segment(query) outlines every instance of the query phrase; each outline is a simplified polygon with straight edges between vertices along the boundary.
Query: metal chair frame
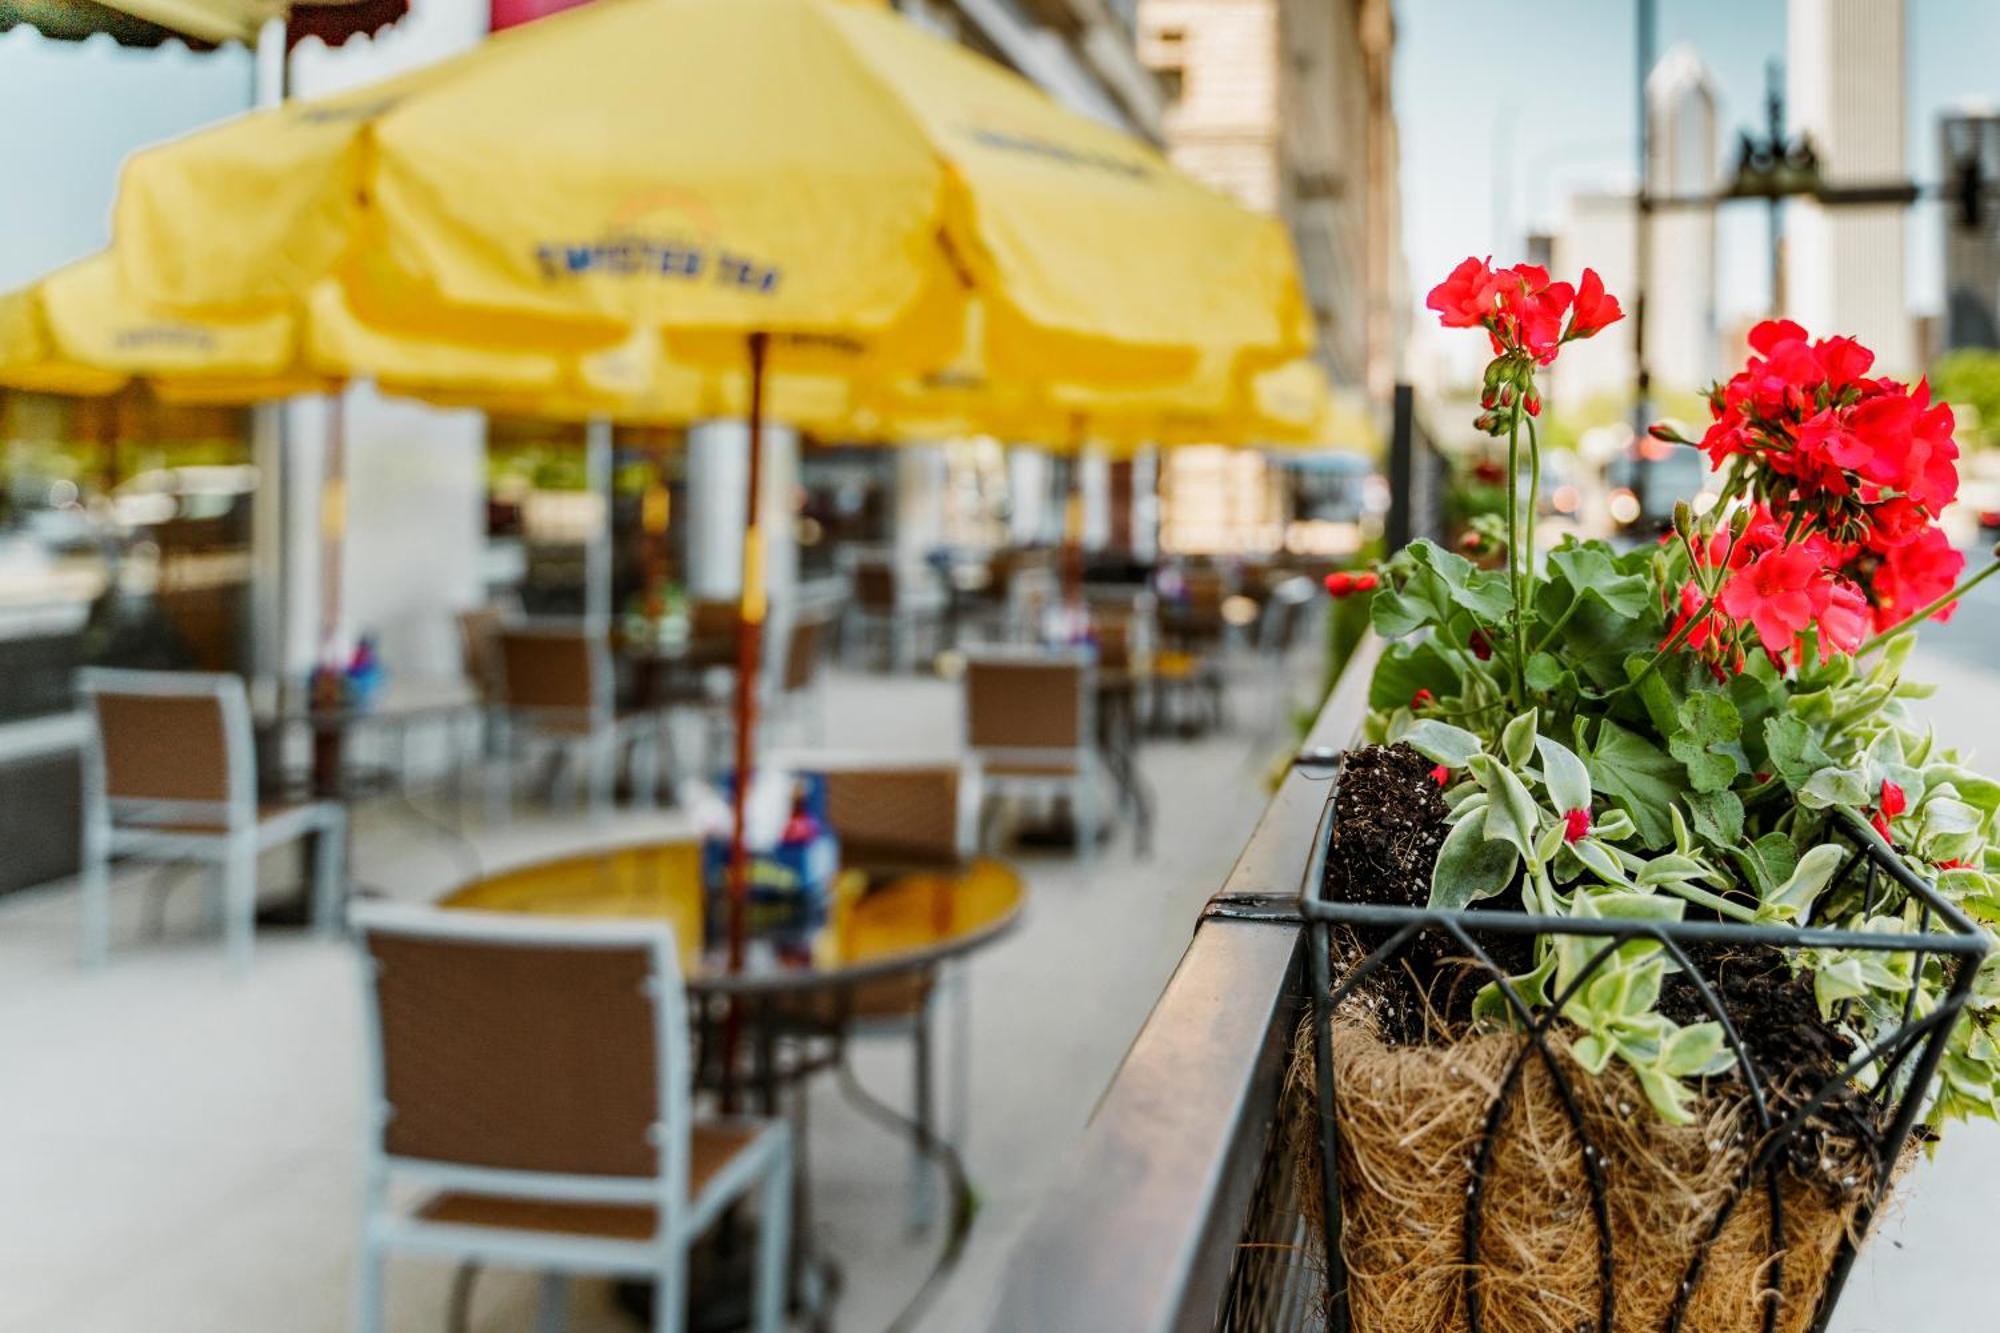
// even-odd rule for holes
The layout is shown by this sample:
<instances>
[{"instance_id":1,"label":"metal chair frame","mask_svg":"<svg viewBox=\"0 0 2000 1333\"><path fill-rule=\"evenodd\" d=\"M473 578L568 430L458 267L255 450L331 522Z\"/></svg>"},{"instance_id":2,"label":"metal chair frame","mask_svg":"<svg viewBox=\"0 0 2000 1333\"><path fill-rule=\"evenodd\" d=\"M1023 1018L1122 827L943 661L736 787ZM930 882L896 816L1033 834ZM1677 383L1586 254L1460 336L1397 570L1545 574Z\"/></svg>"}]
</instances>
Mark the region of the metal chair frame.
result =
<instances>
[{"instance_id":1,"label":"metal chair frame","mask_svg":"<svg viewBox=\"0 0 2000 1333\"><path fill-rule=\"evenodd\" d=\"M967 742L978 777L982 799L1011 795L1064 795L1070 800L1077 831L1078 850L1085 856L1093 855L1101 826L1096 786L1101 778L1094 681L1095 653L1088 647L1065 649L987 648L966 653L967 683L981 665L1074 665L1078 672L1077 736L1074 744L1055 746L984 746L973 740L969 715L967 722ZM1010 772L1006 769L1048 768L1051 773Z\"/></svg>"},{"instance_id":2,"label":"metal chair frame","mask_svg":"<svg viewBox=\"0 0 2000 1333\"><path fill-rule=\"evenodd\" d=\"M268 816L259 811L253 726L244 682L233 674L86 668L77 673L77 688L90 705L87 738L82 755L81 956L86 965L102 965L108 954L110 922L110 861L117 856L210 863L220 869L209 916L220 919L231 962L239 972L249 968L255 926L257 861L261 851L315 835L313 922L319 933L330 934L337 925L345 871L347 812L330 800L290 805ZM108 788L108 760L96 700L105 696L209 700L215 703L223 737L225 799L219 801L154 799L113 795Z\"/></svg>"},{"instance_id":3,"label":"metal chair frame","mask_svg":"<svg viewBox=\"0 0 2000 1333\"><path fill-rule=\"evenodd\" d=\"M352 913L357 937L378 935L523 948L644 950L650 959L645 989L652 1003L659 1113L648 1135L659 1149L656 1175L618 1176L498 1168L390 1155L383 1139L394 1109L387 1100L384 1040L372 958L362 950L366 1095L362 1151L364 1183L355 1319L361 1333L381 1331L386 1260L391 1253L543 1269L542 1328L560 1329L567 1286L558 1274L587 1273L650 1279L659 1284L652 1314L655 1333L680 1333L686 1321L688 1249L729 1205L755 1188L761 1197L753 1326L759 1333L776 1333L784 1326L794 1154L788 1125L770 1120L697 1193L690 1194L692 1103L687 1004L672 930L663 923L638 921L548 921L514 915L371 903ZM536 1232L426 1220L390 1204L392 1179L443 1192L510 1196L551 1202L645 1205L655 1209L657 1233L648 1241Z\"/></svg>"}]
</instances>

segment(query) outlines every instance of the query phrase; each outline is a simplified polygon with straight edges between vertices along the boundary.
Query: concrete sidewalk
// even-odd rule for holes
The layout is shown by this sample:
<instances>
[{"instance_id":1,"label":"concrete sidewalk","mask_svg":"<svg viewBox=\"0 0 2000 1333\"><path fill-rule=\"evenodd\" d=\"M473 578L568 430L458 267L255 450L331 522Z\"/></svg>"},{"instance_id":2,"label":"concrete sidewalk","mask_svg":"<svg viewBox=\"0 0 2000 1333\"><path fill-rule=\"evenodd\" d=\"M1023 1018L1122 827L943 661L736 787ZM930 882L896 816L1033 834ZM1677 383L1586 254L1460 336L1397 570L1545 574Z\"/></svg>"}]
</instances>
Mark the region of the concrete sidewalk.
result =
<instances>
[{"instance_id":1,"label":"concrete sidewalk","mask_svg":"<svg viewBox=\"0 0 2000 1333\"><path fill-rule=\"evenodd\" d=\"M153 899L145 871L124 880L111 965L91 974L75 967L76 893L63 883L0 900L0 1254L0 1329L7 1333L303 1333L346 1329L358 1202L359 984L348 947L281 933L262 934L250 976L232 977L219 944L195 932L193 884L168 898L166 939L142 939ZM1265 799L1247 730L1195 742L1153 742L1141 756L1159 803L1153 856L1136 859L1127 830L1093 860L1019 856L1032 895L1022 928L971 962L971 1111L966 1159L981 1205L969 1249L922 1328L979 1328L1009 1245L1063 1160L1190 935L1199 905L1224 877ZM814 1086L811 1161L815 1185L815 1241L846 1270L838 1328L882 1329L923 1281L942 1236L907 1233L908 1147L847 1106L829 1079ZM959 689L947 681L840 674L827 697L827 748L883 756L950 758L960 751ZM452 848L390 806L363 814L355 876L411 901L433 897L461 872ZM680 831L674 814L621 814L605 826L543 813L470 834L480 862L489 867L613 838ZM391 1269L393 1328L441 1329L450 1273L440 1265L400 1260ZM496 1272L479 1279L473 1328L496 1330L532 1327L532 1283ZM908 1106L908 1043L864 1042L855 1061L864 1083L893 1104ZM578 1284L572 1329L629 1332L600 1284ZM267 893L291 881L290 863L267 865Z\"/></svg>"}]
</instances>

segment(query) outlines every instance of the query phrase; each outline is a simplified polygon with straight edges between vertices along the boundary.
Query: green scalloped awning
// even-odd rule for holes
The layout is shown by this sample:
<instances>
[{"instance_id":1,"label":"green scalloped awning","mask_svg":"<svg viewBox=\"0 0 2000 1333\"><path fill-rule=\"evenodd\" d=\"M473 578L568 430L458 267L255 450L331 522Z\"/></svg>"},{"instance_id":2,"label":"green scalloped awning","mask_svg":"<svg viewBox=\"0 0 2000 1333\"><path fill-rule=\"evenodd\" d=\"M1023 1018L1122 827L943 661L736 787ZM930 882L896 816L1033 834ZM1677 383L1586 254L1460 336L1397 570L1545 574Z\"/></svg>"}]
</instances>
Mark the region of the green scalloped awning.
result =
<instances>
[{"instance_id":1,"label":"green scalloped awning","mask_svg":"<svg viewBox=\"0 0 2000 1333\"><path fill-rule=\"evenodd\" d=\"M264 24L272 18L289 18L289 45L309 34L335 45L358 32L372 32L397 20L407 9L407 0L358 0L292 5L285 0L0 0L0 33L24 24L51 38L79 41L102 31L127 46L155 46L174 38L201 49L236 42L254 46Z\"/></svg>"}]
</instances>

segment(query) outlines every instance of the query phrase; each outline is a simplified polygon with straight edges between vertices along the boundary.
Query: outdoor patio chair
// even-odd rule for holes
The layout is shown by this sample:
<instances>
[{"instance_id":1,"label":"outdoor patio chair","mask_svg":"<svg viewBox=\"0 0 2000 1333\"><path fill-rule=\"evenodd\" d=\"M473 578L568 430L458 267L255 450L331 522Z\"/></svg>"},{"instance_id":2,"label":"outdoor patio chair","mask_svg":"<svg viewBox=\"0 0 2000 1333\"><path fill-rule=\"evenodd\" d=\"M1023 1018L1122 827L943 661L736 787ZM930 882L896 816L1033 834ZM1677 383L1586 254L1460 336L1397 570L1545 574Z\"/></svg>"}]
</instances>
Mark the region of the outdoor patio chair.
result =
<instances>
[{"instance_id":1,"label":"outdoor patio chair","mask_svg":"<svg viewBox=\"0 0 2000 1333\"><path fill-rule=\"evenodd\" d=\"M977 802L966 797L973 784L962 766L954 764L880 764L799 757L797 765L825 775L828 822L840 840L843 867L878 873L958 868L972 853ZM962 1146L970 1107L969 1077L970 1043L969 996L962 962L862 983L841 996L814 996L804 1017L820 1028L838 1024L847 1036L865 1039L907 1037L912 1047L912 1118L925 1137ZM908 1219L913 1230L927 1229L936 1214L935 1179L923 1144L913 1144ZM948 1012L949 1033L945 1095L940 1099L933 1039L938 1017ZM942 1128L937 1111L943 1101Z\"/></svg>"},{"instance_id":2,"label":"outdoor patio chair","mask_svg":"<svg viewBox=\"0 0 2000 1333\"><path fill-rule=\"evenodd\" d=\"M1087 856L1094 850L1100 826L1098 795L1099 777L1092 654L1088 648L981 650L967 654L965 675L966 737L984 797L1061 795L1067 797L1076 828L1078 850Z\"/></svg>"},{"instance_id":3,"label":"outdoor patio chair","mask_svg":"<svg viewBox=\"0 0 2000 1333\"><path fill-rule=\"evenodd\" d=\"M629 753L635 801L651 806L656 800L667 744L660 716L652 713L617 714L610 648L603 632L583 627L536 626L504 628L498 637L502 699L509 742L529 751L538 746L572 762L563 775L568 782L587 781L592 812L605 813L611 806L621 753ZM502 812L513 799L514 764L504 761L489 768L489 800Z\"/></svg>"},{"instance_id":4,"label":"outdoor patio chair","mask_svg":"<svg viewBox=\"0 0 2000 1333\"><path fill-rule=\"evenodd\" d=\"M542 1329L561 1328L568 1274L605 1274L656 1282L653 1328L678 1333L686 1321L688 1249L735 1200L756 1192L759 1228L753 1298L754 1329L776 1333L784 1323L793 1169L790 1129L780 1121L694 1119L686 1000L672 931L662 922L560 920L401 905L372 905L354 913L363 960L367 1042L363 1201L355 1324L364 1333L384 1328L385 1263L392 1253L542 1270ZM408 1183L426 1191L412 1207L392 1201L391 1183Z\"/></svg>"},{"instance_id":5,"label":"outdoor patio chair","mask_svg":"<svg viewBox=\"0 0 2000 1333\"><path fill-rule=\"evenodd\" d=\"M110 861L120 855L154 860L207 862L217 867L211 885L209 919L220 923L234 966L248 969L255 925L257 862L262 851L307 837L314 837L314 926L325 933L338 925L346 849L346 811L334 801L259 805L251 713L242 679L231 674L85 668L76 678L93 724L83 757L84 790L81 862L81 954L86 963L100 964L108 954L110 922Z\"/></svg>"},{"instance_id":6,"label":"outdoor patio chair","mask_svg":"<svg viewBox=\"0 0 2000 1333\"><path fill-rule=\"evenodd\" d=\"M879 557L865 557L857 561L852 569L853 595L848 607L844 639L849 645L871 639L880 644L881 662L885 668L899 673L911 669L916 661L918 640L926 636L934 648L945 602L940 591L918 586L891 560Z\"/></svg>"}]
</instances>

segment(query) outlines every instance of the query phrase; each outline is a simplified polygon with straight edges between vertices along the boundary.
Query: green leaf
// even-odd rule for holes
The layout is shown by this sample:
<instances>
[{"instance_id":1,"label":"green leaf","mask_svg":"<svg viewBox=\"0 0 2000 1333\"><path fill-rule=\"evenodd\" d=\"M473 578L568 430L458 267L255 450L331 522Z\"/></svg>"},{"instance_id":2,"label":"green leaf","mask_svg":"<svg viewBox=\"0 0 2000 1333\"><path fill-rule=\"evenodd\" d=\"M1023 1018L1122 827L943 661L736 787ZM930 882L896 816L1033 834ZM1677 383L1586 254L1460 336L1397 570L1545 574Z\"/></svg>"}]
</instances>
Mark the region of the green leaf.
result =
<instances>
[{"instance_id":1,"label":"green leaf","mask_svg":"<svg viewBox=\"0 0 2000 1333\"><path fill-rule=\"evenodd\" d=\"M1687 806L1697 835L1714 847L1727 849L1733 847L1741 840L1744 824L1744 812L1741 800L1732 790L1692 792L1687 798Z\"/></svg>"},{"instance_id":2,"label":"green leaf","mask_svg":"<svg viewBox=\"0 0 2000 1333\"><path fill-rule=\"evenodd\" d=\"M1546 652L1536 652L1527 659L1525 666L1525 677L1529 688L1544 694L1552 694L1573 691L1578 688L1576 674L1565 667L1553 654Z\"/></svg>"},{"instance_id":3,"label":"green leaf","mask_svg":"<svg viewBox=\"0 0 2000 1333\"><path fill-rule=\"evenodd\" d=\"M1599 726L1596 742L1584 759L1594 788L1629 816L1644 847L1657 848L1669 845L1674 840L1667 810L1686 793L1685 768L1642 736L1607 718Z\"/></svg>"},{"instance_id":4,"label":"green leaf","mask_svg":"<svg viewBox=\"0 0 2000 1333\"><path fill-rule=\"evenodd\" d=\"M1765 833L1740 852L1739 863L1747 865L1752 880L1761 898L1776 889L1791 877L1797 865L1798 856L1790 838L1782 832Z\"/></svg>"},{"instance_id":5,"label":"green leaf","mask_svg":"<svg viewBox=\"0 0 2000 1333\"><path fill-rule=\"evenodd\" d=\"M1454 824L1441 847L1432 877L1429 904L1432 909L1459 910L1473 902L1496 896L1506 889L1521 858L1516 850L1506 842L1487 839L1479 818L1466 818Z\"/></svg>"},{"instance_id":6,"label":"green leaf","mask_svg":"<svg viewBox=\"0 0 2000 1333\"><path fill-rule=\"evenodd\" d=\"M1443 586L1452 602L1489 624L1497 624L1506 620L1512 612L1512 594L1506 577L1502 572L1482 570L1465 558L1423 540L1410 547L1410 554L1417 563L1428 568Z\"/></svg>"},{"instance_id":7,"label":"green leaf","mask_svg":"<svg viewBox=\"0 0 2000 1333\"><path fill-rule=\"evenodd\" d=\"M1647 608L1650 601L1646 579L1638 574L1621 574L1615 566L1609 549L1594 543L1566 544L1551 551L1548 556L1548 564L1571 588L1573 597L1588 598L1614 614L1625 617L1634 617Z\"/></svg>"},{"instance_id":8,"label":"green leaf","mask_svg":"<svg viewBox=\"0 0 2000 1333\"><path fill-rule=\"evenodd\" d=\"M1592 806L1593 796L1588 769L1575 753L1559 742L1547 737L1536 737L1535 745L1541 760L1544 786L1559 815L1578 809L1589 811Z\"/></svg>"},{"instance_id":9,"label":"green leaf","mask_svg":"<svg viewBox=\"0 0 2000 1333\"><path fill-rule=\"evenodd\" d=\"M1817 770L1833 764L1833 760L1820 743L1814 730L1803 718L1787 713L1767 719L1764 730L1766 747L1772 770L1795 790L1803 786Z\"/></svg>"},{"instance_id":10,"label":"green leaf","mask_svg":"<svg viewBox=\"0 0 2000 1333\"><path fill-rule=\"evenodd\" d=\"M1726 789L1745 768L1738 754L1729 749L1741 736L1741 719L1733 703L1719 692L1696 692L1681 703L1676 712L1677 732L1669 737L1668 750L1685 764L1692 786L1698 791L1718 791Z\"/></svg>"},{"instance_id":11,"label":"green leaf","mask_svg":"<svg viewBox=\"0 0 2000 1333\"><path fill-rule=\"evenodd\" d=\"M1408 707L1419 689L1427 689L1436 698L1457 697L1464 689L1457 666L1428 641L1393 643L1387 646L1379 659L1370 684L1369 707L1378 713Z\"/></svg>"},{"instance_id":12,"label":"green leaf","mask_svg":"<svg viewBox=\"0 0 2000 1333\"><path fill-rule=\"evenodd\" d=\"M1483 744L1475 734L1462 728L1433 719L1419 719L1401 739L1426 757L1452 770L1465 769L1473 755L1483 752Z\"/></svg>"},{"instance_id":13,"label":"green leaf","mask_svg":"<svg viewBox=\"0 0 2000 1333\"><path fill-rule=\"evenodd\" d=\"M1518 770L1526 767L1534 752L1537 735L1537 711L1532 709L1509 720L1503 730L1501 740L1501 753L1509 767Z\"/></svg>"}]
</instances>

